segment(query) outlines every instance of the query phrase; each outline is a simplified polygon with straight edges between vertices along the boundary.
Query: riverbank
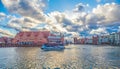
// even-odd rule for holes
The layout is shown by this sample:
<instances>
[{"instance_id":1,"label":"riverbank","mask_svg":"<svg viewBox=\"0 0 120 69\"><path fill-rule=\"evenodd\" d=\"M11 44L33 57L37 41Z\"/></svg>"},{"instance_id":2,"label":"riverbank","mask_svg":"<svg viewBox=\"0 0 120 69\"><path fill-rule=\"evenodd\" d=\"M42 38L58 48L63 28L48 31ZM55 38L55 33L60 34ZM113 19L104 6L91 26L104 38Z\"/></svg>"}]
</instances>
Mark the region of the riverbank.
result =
<instances>
[{"instance_id":1,"label":"riverbank","mask_svg":"<svg viewBox=\"0 0 120 69\"><path fill-rule=\"evenodd\" d=\"M30 45L31 44L27 45L23 44L25 45L15 44L0 44L0 48L7 47L41 47L43 45L41 44L32 44ZM87 46L85 45L91 46L92 45L93 46L97 46L93 44L67 44L64 46L75 45L82 45ZM99 45L101 44L97 45L99 47L100 46L118 46L116 45L103 44ZM119 45L118 47L120 47Z\"/></svg>"},{"instance_id":2,"label":"riverbank","mask_svg":"<svg viewBox=\"0 0 120 69\"><path fill-rule=\"evenodd\" d=\"M3 47L41 47L42 45L43 44L38 44L26 45L14 44L0 44L0 48Z\"/></svg>"}]
</instances>

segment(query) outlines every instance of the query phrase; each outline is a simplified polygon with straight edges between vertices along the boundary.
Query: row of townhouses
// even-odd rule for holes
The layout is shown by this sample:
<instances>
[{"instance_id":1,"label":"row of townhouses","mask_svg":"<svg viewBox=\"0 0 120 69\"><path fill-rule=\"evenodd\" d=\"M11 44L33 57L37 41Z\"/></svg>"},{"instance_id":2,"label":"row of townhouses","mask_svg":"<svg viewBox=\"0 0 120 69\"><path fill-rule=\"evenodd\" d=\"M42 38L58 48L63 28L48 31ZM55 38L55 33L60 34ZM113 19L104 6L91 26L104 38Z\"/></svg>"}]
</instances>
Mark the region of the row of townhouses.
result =
<instances>
[{"instance_id":1,"label":"row of townhouses","mask_svg":"<svg viewBox=\"0 0 120 69\"><path fill-rule=\"evenodd\" d=\"M116 33L113 33L109 35L109 39L110 45L120 45L120 32Z\"/></svg>"},{"instance_id":2,"label":"row of townhouses","mask_svg":"<svg viewBox=\"0 0 120 69\"><path fill-rule=\"evenodd\" d=\"M71 40L69 39L68 41L67 39L65 43L70 42L76 44L91 44L98 45L103 44L116 45L120 46L120 32L116 33L114 33L107 35L96 35L89 37L75 37Z\"/></svg>"}]
</instances>

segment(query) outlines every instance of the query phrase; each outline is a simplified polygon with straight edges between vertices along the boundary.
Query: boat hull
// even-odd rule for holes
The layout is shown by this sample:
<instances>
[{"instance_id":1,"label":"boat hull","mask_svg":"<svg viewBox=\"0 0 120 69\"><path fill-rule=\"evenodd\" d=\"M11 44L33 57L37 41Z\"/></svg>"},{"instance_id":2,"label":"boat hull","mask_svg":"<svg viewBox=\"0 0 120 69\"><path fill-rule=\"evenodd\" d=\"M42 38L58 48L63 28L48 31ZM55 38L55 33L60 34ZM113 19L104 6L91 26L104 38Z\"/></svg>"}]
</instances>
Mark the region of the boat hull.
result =
<instances>
[{"instance_id":1,"label":"boat hull","mask_svg":"<svg viewBox=\"0 0 120 69\"><path fill-rule=\"evenodd\" d=\"M66 48L63 46L48 46L42 45L41 49L46 50L62 50Z\"/></svg>"}]
</instances>

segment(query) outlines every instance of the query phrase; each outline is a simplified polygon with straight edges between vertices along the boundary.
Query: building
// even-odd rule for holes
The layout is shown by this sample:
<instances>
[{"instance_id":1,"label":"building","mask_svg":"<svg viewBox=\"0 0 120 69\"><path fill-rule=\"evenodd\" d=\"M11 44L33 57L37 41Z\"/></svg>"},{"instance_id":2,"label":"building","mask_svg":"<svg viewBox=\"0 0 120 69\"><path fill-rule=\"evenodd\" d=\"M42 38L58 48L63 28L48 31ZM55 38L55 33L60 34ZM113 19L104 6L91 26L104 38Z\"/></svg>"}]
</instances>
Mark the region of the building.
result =
<instances>
[{"instance_id":1,"label":"building","mask_svg":"<svg viewBox=\"0 0 120 69\"><path fill-rule=\"evenodd\" d=\"M115 33L113 33L109 35L109 39L110 45L115 45Z\"/></svg>"},{"instance_id":2,"label":"building","mask_svg":"<svg viewBox=\"0 0 120 69\"><path fill-rule=\"evenodd\" d=\"M88 37L87 39L86 37L85 44L92 44L93 42L92 37Z\"/></svg>"},{"instance_id":3,"label":"building","mask_svg":"<svg viewBox=\"0 0 120 69\"><path fill-rule=\"evenodd\" d=\"M98 43L101 44L109 44L109 36L107 35L103 36L99 36L99 40Z\"/></svg>"},{"instance_id":4,"label":"building","mask_svg":"<svg viewBox=\"0 0 120 69\"><path fill-rule=\"evenodd\" d=\"M50 34L50 32L48 31L23 31L25 32L20 32L16 35L12 41L13 44L21 44L21 45L25 44L26 46L26 44L31 45L32 44L36 44L40 45L44 43L47 43L47 39Z\"/></svg>"},{"instance_id":5,"label":"building","mask_svg":"<svg viewBox=\"0 0 120 69\"><path fill-rule=\"evenodd\" d=\"M120 32L118 32L118 44L120 47Z\"/></svg>"},{"instance_id":6,"label":"building","mask_svg":"<svg viewBox=\"0 0 120 69\"><path fill-rule=\"evenodd\" d=\"M85 38L81 38L79 39L80 43L81 44L85 44Z\"/></svg>"},{"instance_id":7,"label":"building","mask_svg":"<svg viewBox=\"0 0 120 69\"><path fill-rule=\"evenodd\" d=\"M79 40L78 37L74 37L74 44L79 44Z\"/></svg>"},{"instance_id":8,"label":"building","mask_svg":"<svg viewBox=\"0 0 120 69\"><path fill-rule=\"evenodd\" d=\"M7 44L13 43L12 42L12 38L5 37L1 37L0 39L0 43Z\"/></svg>"},{"instance_id":9,"label":"building","mask_svg":"<svg viewBox=\"0 0 120 69\"><path fill-rule=\"evenodd\" d=\"M95 36L93 36L92 39L92 44L96 45L100 43L98 42L99 40L99 36L97 35Z\"/></svg>"},{"instance_id":10,"label":"building","mask_svg":"<svg viewBox=\"0 0 120 69\"><path fill-rule=\"evenodd\" d=\"M5 43L5 41L3 37L0 38L0 43Z\"/></svg>"},{"instance_id":11,"label":"building","mask_svg":"<svg viewBox=\"0 0 120 69\"><path fill-rule=\"evenodd\" d=\"M53 35L49 35L48 38L48 43L51 44L64 44L64 36Z\"/></svg>"},{"instance_id":12,"label":"building","mask_svg":"<svg viewBox=\"0 0 120 69\"><path fill-rule=\"evenodd\" d=\"M77 44L77 40L78 41L76 36L75 38L74 36L74 44Z\"/></svg>"},{"instance_id":13,"label":"building","mask_svg":"<svg viewBox=\"0 0 120 69\"><path fill-rule=\"evenodd\" d=\"M114 45L118 45L117 46L119 45L120 47L120 32L114 34L115 36L115 40Z\"/></svg>"},{"instance_id":14,"label":"building","mask_svg":"<svg viewBox=\"0 0 120 69\"><path fill-rule=\"evenodd\" d=\"M73 44L74 42L74 38L72 37L65 37L64 40L64 44Z\"/></svg>"}]
</instances>

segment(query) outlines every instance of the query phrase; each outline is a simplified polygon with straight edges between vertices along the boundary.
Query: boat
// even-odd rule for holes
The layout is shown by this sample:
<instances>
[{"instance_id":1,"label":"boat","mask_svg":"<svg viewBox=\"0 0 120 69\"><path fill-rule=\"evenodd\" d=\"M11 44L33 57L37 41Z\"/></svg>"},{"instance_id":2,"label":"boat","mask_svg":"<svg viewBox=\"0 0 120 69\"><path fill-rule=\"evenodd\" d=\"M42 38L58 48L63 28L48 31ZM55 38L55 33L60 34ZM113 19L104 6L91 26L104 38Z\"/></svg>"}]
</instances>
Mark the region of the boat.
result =
<instances>
[{"instance_id":1,"label":"boat","mask_svg":"<svg viewBox=\"0 0 120 69\"><path fill-rule=\"evenodd\" d=\"M61 50L65 49L64 42L64 37L60 35L59 36L57 35L52 35L48 36L48 43L43 44L41 48L41 49L46 50Z\"/></svg>"},{"instance_id":2,"label":"boat","mask_svg":"<svg viewBox=\"0 0 120 69\"><path fill-rule=\"evenodd\" d=\"M61 50L65 49L64 45L60 44L61 45L55 45L47 44L43 44L41 48L41 49L46 50Z\"/></svg>"}]
</instances>

